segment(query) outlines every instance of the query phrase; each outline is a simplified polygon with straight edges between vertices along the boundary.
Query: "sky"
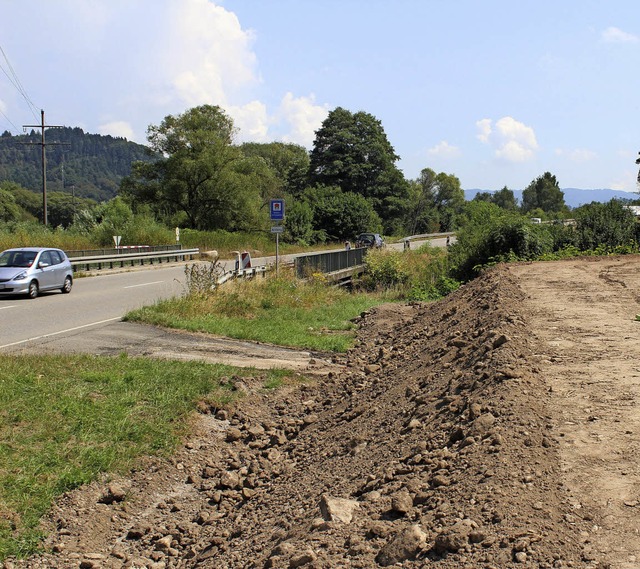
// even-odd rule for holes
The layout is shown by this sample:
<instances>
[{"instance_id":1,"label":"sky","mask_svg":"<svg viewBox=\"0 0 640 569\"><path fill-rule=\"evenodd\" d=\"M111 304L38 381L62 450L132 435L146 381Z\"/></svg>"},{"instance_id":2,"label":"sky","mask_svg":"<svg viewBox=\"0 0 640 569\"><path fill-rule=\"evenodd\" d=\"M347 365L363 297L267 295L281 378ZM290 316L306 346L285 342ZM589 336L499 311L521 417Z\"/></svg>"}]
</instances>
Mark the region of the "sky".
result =
<instances>
[{"instance_id":1,"label":"sky","mask_svg":"<svg viewBox=\"0 0 640 569\"><path fill-rule=\"evenodd\" d=\"M24 125L40 124L40 111L44 109L46 124L82 128L85 132L120 136L145 145L147 127L201 104L219 105L233 120L238 130L237 142L293 142L311 150L316 132L330 111L340 106L352 112L365 111L379 120L399 159L397 164L407 179L416 179L424 167L458 176L464 189L522 189L547 171L555 175L561 188L638 190L636 158L640 149L640 5L634 0L13 0L0 0L0 130L22 135Z\"/></svg>"}]
</instances>

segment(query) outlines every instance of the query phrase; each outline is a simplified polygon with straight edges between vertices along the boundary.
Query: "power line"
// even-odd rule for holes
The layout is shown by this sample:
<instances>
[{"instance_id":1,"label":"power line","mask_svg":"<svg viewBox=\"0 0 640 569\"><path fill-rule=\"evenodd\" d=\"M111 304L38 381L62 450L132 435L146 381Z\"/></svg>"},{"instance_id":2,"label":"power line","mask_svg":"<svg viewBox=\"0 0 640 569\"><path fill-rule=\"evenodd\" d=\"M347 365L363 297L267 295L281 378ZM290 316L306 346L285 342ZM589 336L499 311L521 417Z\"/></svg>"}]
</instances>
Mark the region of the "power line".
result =
<instances>
[{"instance_id":1,"label":"power line","mask_svg":"<svg viewBox=\"0 0 640 569\"><path fill-rule=\"evenodd\" d=\"M0 45L0 52L4 59L9 70L9 72L0 64L0 68L5 75L23 98L29 107L34 118L37 118L36 111L37 108L34 104L21 83L6 54Z\"/></svg>"},{"instance_id":2,"label":"power line","mask_svg":"<svg viewBox=\"0 0 640 569\"><path fill-rule=\"evenodd\" d=\"M0 114L11 124L16 131L18 131L18 128L9 118L2 110L0 110Z\"/></svg>"}]
</instances>

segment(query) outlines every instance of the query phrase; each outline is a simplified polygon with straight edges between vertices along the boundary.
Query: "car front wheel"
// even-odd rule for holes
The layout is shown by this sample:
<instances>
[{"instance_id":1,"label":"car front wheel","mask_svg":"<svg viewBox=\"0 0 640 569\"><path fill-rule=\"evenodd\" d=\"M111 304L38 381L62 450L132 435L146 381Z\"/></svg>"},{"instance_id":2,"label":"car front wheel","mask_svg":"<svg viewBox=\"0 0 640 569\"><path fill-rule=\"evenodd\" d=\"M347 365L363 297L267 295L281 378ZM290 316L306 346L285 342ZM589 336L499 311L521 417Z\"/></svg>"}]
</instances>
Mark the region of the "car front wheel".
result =
<instances>
[{"instance_id":1,"label":"car front wheel","mask_svg":"<svg viewBox=\"0 0 640 569\"><path fill-rule=\"evenodd\" d=\"M70 276L67 276L61 289L62 294L67 294L71 292L72 286L72 280Z\"/></svg>"},{"instance_id":2,"label":"car front wheel","mask_svg":"<svg viewBox=\"0 0 640 569\"><path fill-rule=\"evenodd\" d=\"M33 280L29 285L28 294L29 298L33 299L37 298L39 291L39 287L37 281Z\"/></svg>"}]
</instances>

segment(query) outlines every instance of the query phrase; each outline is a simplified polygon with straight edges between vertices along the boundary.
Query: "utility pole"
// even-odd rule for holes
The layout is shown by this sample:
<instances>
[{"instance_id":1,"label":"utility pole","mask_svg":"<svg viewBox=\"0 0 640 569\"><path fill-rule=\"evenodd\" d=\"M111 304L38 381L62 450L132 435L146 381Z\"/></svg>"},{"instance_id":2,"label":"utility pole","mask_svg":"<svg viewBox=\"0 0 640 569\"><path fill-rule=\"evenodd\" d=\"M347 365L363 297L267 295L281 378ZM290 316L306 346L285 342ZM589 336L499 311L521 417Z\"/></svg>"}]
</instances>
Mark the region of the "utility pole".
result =
<instances>
[{"instance_id":1,"label":"utility pole","mask_svg":"<svg viewBox=\"0 0 640 569\"><path fill-rule=\"evenodd\" d=\"M27 128L41 128L41 143L22 143L28 145L39 144L41 147L42 183L43 203L43 223L45 226L48 224L47 211L46 175L46 155L45 128L63 128L63 125L45 125L44 110L41 110L41 125L23 125L23 129L26 133ZM68 144L70 143L64 143L59 142L55 143L48 143L51 145Z\"/></svg>"}]
</instances>

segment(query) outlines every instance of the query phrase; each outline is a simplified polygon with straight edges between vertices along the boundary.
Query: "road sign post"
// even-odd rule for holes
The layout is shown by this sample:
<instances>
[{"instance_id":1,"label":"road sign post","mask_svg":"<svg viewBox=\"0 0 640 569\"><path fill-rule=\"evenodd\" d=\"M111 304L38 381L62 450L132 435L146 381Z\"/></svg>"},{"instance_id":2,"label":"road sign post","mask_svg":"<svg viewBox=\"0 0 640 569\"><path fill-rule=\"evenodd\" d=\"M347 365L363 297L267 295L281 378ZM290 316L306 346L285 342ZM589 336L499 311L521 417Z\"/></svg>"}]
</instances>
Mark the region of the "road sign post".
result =
<instances>
[{"instance_id":1,"label":"road sign post","mask_svg":"<svg viewBox=\"0 0 640 569\"><path fill-rule=\"evenodd\" d=\"M285 204L284 199L272 199L270 202L270 217L271 221L283 221L285 216ZM271 227L271 232L276 234L276 277L278 276L279 270L279 236L283 231L283 226L279 225Z\"/></svg>"}]
</instances>

